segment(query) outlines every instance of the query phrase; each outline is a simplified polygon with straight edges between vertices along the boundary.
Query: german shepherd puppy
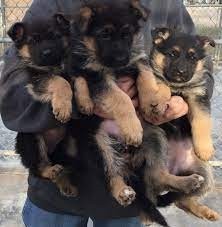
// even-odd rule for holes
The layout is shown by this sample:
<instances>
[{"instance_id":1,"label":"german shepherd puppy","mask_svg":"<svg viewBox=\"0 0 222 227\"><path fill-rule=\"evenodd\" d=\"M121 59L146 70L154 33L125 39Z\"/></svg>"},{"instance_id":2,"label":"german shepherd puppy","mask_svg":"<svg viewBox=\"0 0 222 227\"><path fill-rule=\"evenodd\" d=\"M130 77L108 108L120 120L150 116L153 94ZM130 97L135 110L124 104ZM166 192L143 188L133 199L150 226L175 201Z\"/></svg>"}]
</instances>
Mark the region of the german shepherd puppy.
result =
<instances>
[{"instance_id":1,"label":"german shepherd puppy","mask_svg":"<svg viewBox=\"0 0 222 227\"><path fill-rule=\"evenodd\" d=\"M67 71L70 76L73 76L75 89L75 97L80 110L84 113L90 114L94 106L98 107L106 113L110 118L115 119L119 127L123 138L126 144L137 146L141 144L142 140L143 130L132 103L130 99L116 84L116 80L119 76L129 74L138 77L138 88L141 105L153 105L165 103L170 97L170 89L158 88L155 78L150 71L148 58L145 51L141 25L142 21L146 21L148 17L148 11L145 7L141 5L139 0L132 0L125 3L116 2L104 3L92 3L80 9L79 18L72 24L71 49L67 66ZM155 103L144 97L148 97L142 93L148 90L152 92L152 96Z\"/></svg>"},{"instance_id":2,"label":"german shepherd puppy","mask_svg":"<svg viewBox=\"0 0 222 227\"><path fill-rule=\"evenodd\" d=\"M70 119L72 110L72 91L69 83L64 77L62 66L64 59L68 42L69 28L69 22L60 18L60 14L56 14L52 20L48 22L42 21L36 21L31 24L20 22L16 23L9 29L8 33L18 50L18 54L22 60L22 65L29 73L29 84L27 85L28 91L35 100L45 103L51 103L54 115L60 121L64 123ZM68 24L62 24L67 22Z\"/></svg>"},{"instance_id":3,"label":"german shepherd puppy","mask_svg":"<svg viewBox=\"0 0 222 227\"><path fill-rule=\"evenodd\" d=\"M202 160L207 161L212 157L214 150L211 135L211 130L212 126L210 114L210 98L208 94L208 76L204 76L203 71L204 58L206 55L206 48L209 46L215 46L215 42L209 38L204 36L193 36L178 32L175 32L166 28L159 28L153 31L153 43L154 47L151 56L151 64L159 84L163 84L169 87L172 94L182 96L189 105L189 112L188 116L191 126L193 141L196 155Z\"/></svg>"},{"instance_id":4,"label":"german shepherd puppy","mask_svg":"<svg viewBox=\"0 0 222 227\"><path fill-rule=\"evenodd\" d=\"M138 121L134 108L130 100L117 86L115 82L116 78L127 73L137 78L138 91L145 91L139 97L143 97L145 94L148 101L147 106L152 105L147 97L149 92L153 92L154 97L160 97L160 92L163 92L165 98L170 96L170 89L163 85L156 90L157 83L152 87L154 81L149 72L149 66L143 43L143 38L141 34L140 25L141 19L146 19L146 14L147 10L142 6L139 1L132 1L128 4L121 5L120 3L90 5L80 9L79 20L74 20L71 30L73 32L71 36L71 51L66 65L68 74L74 78L75 96L79 105L81 110L86 113L92 109L94 105L98 106L115 119L122 132L124 141L128 144L138 145L141 139L135 141L133 137L125 138L129 136L138 135L137 127L134 123ZM142 146L144 155L138 152L138 156L132 157L137 161L133 164L133 168L140 167L142 163L151 161L152 164L147 165L147 171L153 170L152 180L148 182L158 181L154 184L159 186L154 197L148 195L146 199L155 203L157 195L164 190L177 190L185 193L189 193L200 187L204 180L202 176L195 174L188 176L176 176L169 173L164 158L167 149L163 134L159 128L153 128L149 125L147 127ZM130 204L135 198L135 193L133 189L127 185L124 179L125 175L125 170L124 162L119 156L113 147L113 141L97 124L98 128L86 130L95 135L95 141L101 151L109 181L110 188L113 196L121 205L126 206ZM155 155L152 163L152 157L148 160L149 155ZM149 86L143 87L146 82L149 81ZM83 150L80 145L78 149ZM88 138L88 136L83 136L83 138ZM155 138L150 141L149 138ZM89 108L85 108L88 104Z\"/></svg>"},{"instance_id":5,"label":"german shepherd puppy","mask_svg":"<svg viewBox=\"0 0 222 227\"><path fill-rule=\"evenodd\" d=\"M189 111L188 115L184 117L165 124L161 126L164 130L169 140L177 140L179 144L181 139L186 140L192 138L193 144L189 145L187 154L183 154L178 151L172 152L168 154L168 167L175 175L187 175L191 173L195 173L203 177L204 181L200 187L189 193L170 193L163 197L162 200L164 205L177 199L179 207L201 218L213 221L218 220L220 215L214 211L198 202L198 198L208 192L213 186L213 179L212 172L206 162L213 154L213 148L211 136L210 98L208 91L209 83L209 77L203 73L207 54L205 49L209 46L215 47L215 42L206 36L192 35L187 34L166 28L157 28L152 31L153 41L153 47L150 56L151 65L158 82L169 87L173 95L178 95L183 97L187 102L189 106ZM150 185L150 175L152 171L150 168L149 171L145 171L145 182L147 182L147 188L150 196L150 190L156 190L156 186L152 189L151 185L156 185L154 180ZM144 159L150 160L151 155ZM153 176L157 173L154 171ZM171 147L171 150L176 150Z\"/></svg>"},{"instance_id":6,"label":"german shepherd puppy","mask_svg":"<svg viewBox=\"0 0 222 227\"><path fill-rule=\"evenodd\" d=\"M12 39L18 51L18 55L22 59L21 68L26 70L29 73L28 84L27 88L29 93L35 100L46 103L50 102L52 104L53 112L56 118L62 122L66 122L71 117L72 107L72 91L69 83L63 76L62 64L65 56L67 45L67 38L69 34L69 24L64 24L60 17L60 13L53 17L51 21L37 21L31 24L19 22L13 25L8 32L8 34ZM21 157L23 165L30 170L32 174L49 179L56 183L62 193L68 195L76 195L76 188L72 186L68 178L65 173L63 166L59 165L53 165L49 159L48 154L48 149L41 134L42 133L18 133L16 140L16 151Z\"/></svg>"}]
</instances>

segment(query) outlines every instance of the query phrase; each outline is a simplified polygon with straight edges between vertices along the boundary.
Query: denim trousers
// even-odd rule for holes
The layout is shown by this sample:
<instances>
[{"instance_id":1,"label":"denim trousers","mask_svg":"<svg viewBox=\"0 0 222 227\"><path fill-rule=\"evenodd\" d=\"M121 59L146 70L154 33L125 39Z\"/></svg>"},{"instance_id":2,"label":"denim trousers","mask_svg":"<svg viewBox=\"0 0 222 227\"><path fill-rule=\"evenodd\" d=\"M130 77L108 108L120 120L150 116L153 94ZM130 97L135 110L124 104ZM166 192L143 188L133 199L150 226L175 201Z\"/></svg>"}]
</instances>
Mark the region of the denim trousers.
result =
<instances>
[{"instance_id":1,"label":"denim trousers","mask_svg":"<svg viewBox=\"0 0 222 227\"><path fill-rule=\"evenodd\" d=\"M27 198L27 199L23 208L22 217L23 217L23 221L26 227L87 227L87 222L88 224L89 217L76 216L59 214L55 213L51 213L42 209L41 209L36 206ZM102 220L94 219L92 218L93 223L93 227L143 227L143 225L142 225L137 217L129 217L131 218L110 219L106 219Z\"/></svg>"}]
</instances>

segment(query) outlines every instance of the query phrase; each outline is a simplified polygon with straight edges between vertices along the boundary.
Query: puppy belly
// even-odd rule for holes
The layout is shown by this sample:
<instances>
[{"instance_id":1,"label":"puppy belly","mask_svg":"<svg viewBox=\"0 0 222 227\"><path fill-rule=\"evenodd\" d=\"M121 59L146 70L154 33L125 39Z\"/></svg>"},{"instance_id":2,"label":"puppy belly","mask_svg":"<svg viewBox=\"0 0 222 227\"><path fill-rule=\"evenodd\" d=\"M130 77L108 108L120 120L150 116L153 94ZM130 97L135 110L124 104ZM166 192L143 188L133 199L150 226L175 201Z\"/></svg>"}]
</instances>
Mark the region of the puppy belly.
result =
<instances>
[{"instance_id":1,"label":"puppy belly","mask_svg":"<svg viewBox=\"0 0 222 227\"><path fill-rule=\"evenodd\" d=\"M170 140L169 142L169 146L167 159L168 168L170 173L176 175L183 173L191 169L197 158L195 155L192 142L193 141L189 138L185 138L187 139L177 141L173 140Z\"/></svg>"},{"instance_id":2,"label":"puppy belly","mask_svg":"<svg viewBox=\"0 0 222 227\"><path fill-rule=\"evenodd\" d=\"M121 139L120 136L120 132L119 128L114 120L104 120L101 125L100 128L104 130L106 133L115 137Z\"/></svg>"}]
</instances>

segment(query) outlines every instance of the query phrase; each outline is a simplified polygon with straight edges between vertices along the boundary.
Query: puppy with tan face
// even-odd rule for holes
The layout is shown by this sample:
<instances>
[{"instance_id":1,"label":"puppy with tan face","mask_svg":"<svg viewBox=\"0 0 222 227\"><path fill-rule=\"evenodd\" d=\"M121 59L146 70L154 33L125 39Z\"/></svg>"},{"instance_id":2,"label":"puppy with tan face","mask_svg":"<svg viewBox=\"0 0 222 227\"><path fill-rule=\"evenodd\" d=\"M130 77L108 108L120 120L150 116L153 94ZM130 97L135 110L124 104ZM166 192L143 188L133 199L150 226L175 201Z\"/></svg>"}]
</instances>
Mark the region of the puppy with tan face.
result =
<instances>
[{"instance_id":1,"label":"puppy with tan face","mask_svg":"<svg viewBox=\"0 0 222 227\"><path fill-rule=\"evenodd\" d=\"M208 78L203 72L204 59L206 56L206 48L209 46L215 46L214 41L207 37L203 36L194 36L182 33L176 32L166 28L161 28L153 31L153 44L154 46L151 55L151 63L156 76L159 83L168 86L173 94L182 96L187 102L189 106L189 112L188 117L190 121L192 132L192 136L196 155L201 159L205 161L209 160L212 156L214 151L211 135L211 130L212 126L210 114L210 98L207 91L208 87Z\"/></svg>"},{"instance_id":2,"label":"puppy with tan face","mask_svg":"<svg viewBox=\"0 0 222 227\"><path fill-rule=\"evenodd\" d=\"M153 46L150 57L152 67L158 83L168 87L173 95L178 95L183 97L187 102L189 106L189 111L188 115L180 119L175 120L162 126L169 140L176 141L170 148L166 159L168 168L173 174L183 176L192 173L198 174L204 178L201 186L188 193L176 193L171 192L163 196L160 205L164 205L177 201L178 207L195 215L200 218L207 219L213 221L220 219L220 215L216 212L198 202L199 197L205 195L213 186L213 179L212 172L206 161L212 157L213 153L213 149L211 133L210 98L208 94L208 85L209 77L204 72L204 64L207 56L206 49L209 46L215 47L215 42L209 38L204 36L192 35L177 32L167 28L158 28L152 31L153 41ZM177 149L176 147L184 146L184 141L187 145L187 151L184 153ZM150 176L148 171L145 182L150 182ZM183 138L181 143L177 138ZM192 142L187 143L191 137ZM181 132L181 135L176 134Z\"/></svg>"}]
</instances>

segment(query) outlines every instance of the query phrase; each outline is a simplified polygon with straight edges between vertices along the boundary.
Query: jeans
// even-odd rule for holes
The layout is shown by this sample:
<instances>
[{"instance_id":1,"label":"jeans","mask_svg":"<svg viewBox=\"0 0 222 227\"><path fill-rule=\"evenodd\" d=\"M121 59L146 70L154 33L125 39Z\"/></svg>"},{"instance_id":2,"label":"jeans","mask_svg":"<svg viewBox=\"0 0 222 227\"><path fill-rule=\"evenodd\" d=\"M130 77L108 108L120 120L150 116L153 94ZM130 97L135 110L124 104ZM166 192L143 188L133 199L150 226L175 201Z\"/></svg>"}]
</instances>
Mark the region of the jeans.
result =
<instances>
[{"instance_id":1,"label":"jeans","mask_svg":"<svg viewBox=\"0 0 222 227\"><path fill-rule=\"evenodd\" d=\"M24 223L26 227L87 227L87 222L88 224L89 217L74 216L68 215L59 214L55 213L51 213L47 211L41 209L36 206L28 199L27 199L24 206L22 214L23 220ZM142 225L137 217L133 217L131 218L111 219L107 219L103 220L93 219L93 226L96 227L143 227L143 225Z\"/></svg>"}]
</instances>

